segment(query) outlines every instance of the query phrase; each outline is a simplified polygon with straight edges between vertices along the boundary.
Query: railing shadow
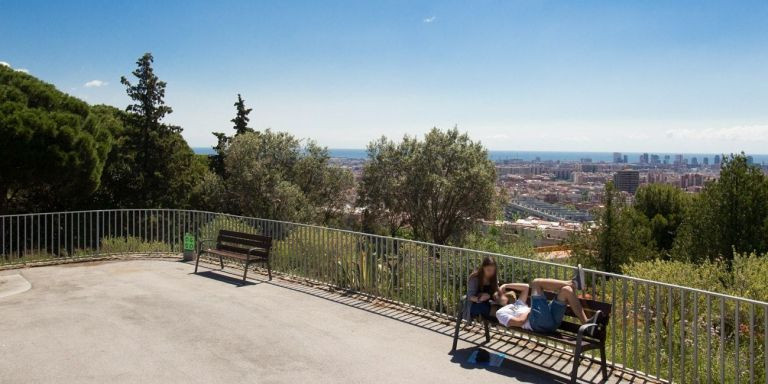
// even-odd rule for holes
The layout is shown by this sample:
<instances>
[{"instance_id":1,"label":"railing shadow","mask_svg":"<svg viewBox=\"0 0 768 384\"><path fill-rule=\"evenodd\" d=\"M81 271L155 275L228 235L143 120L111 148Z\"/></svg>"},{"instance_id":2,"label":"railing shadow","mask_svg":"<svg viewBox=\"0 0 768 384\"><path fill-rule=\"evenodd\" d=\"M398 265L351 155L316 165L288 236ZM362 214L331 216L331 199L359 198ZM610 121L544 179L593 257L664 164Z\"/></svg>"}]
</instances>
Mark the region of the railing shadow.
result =
<instances>
[{"instance_id":1,"label":"railing shadow","mask_svg":"<svg viewBox=\"0 0 768 384\"><path fill-rule=\"evenodd\" d=\"M493 332L491 341L486 343L482 328L478 323L468 329L462 329L460 340L474 345L470 348L458 349L451 357L451 362L458 364L467 369L483 369L524 382L539 383L565 383L569 382L573 356L570 352L558 349L551 345L547 345L525 336L516 336L509 333ZM249 275L249 280L258 279L253 285L268 284L308 295L360 310L452 338L455 324L452 320L421 309L401 305L366 295L350 290L335 289L324 284L303 279L280 276L269 282L259 271ZM584 359L581 363L579 371L579 383L660 383L631 372L609 369L609 379L604 381L600 372L600 364L589 359ZM468 363L469 354L478 345L489 351L504 354L506 358L500 367L489 367ZM198 273L211 278L240 285L241 280L236 274L225 269ZM451 340L446 338L446 349L450 350Z\"/></svg>"}]
</instances>

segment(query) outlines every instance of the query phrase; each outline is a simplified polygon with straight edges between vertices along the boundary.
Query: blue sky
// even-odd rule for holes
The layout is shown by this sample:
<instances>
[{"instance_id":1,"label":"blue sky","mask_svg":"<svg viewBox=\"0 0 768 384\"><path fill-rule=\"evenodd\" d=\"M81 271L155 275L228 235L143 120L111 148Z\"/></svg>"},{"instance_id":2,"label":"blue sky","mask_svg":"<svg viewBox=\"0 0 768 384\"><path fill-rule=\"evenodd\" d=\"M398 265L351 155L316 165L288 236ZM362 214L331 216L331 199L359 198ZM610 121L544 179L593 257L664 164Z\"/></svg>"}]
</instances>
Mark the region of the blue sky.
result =
<instances>
[{"instance_id":1,"label":"blue sky","mask_svg":"<svg viewBox=\"0 0 768 384\"><path fill-rule=\"evenodd\" d=\"M213 144L211 132L229 129L237 92L253 107L252 127L288 131L334 148L360 148L375 137L423 133L433 126L448 128L457 125L491 149L598 151L717 152L742 151L768 153L768 2L636 1L222 1L0 1L0 61L29 72L86 101L123 107L129 103L118 77L129 74L137 57L147 51L154 53L157 74L168 82L167 101L175 110L167 121L184 126L184 135L193 147Z\"/></svg>"}]
</instances>

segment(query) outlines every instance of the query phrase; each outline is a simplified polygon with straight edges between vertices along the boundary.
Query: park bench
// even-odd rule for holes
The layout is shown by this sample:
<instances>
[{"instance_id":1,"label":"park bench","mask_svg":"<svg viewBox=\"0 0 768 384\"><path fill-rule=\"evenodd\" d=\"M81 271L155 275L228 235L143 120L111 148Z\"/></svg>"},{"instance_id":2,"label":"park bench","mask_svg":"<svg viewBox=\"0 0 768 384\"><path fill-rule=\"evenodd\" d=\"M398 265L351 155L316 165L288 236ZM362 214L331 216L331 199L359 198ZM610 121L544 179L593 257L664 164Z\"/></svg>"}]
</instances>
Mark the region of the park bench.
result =
<instances>
[{"instance_id":1,"label":"park bench","mask_svg":"<svg viewBox=\"0 0 768 384\"><path fill-rule=\"evenodd\" d=\"M244 264L243 282L245 285L248 268L251 263L258 262L266 262L267 269L269 280L271 280L270 251L272 241L271 237L227 230L220 230L216 239L204 239L200 241L195 268L195 273L197 273L200 256L204 254L208 254L214 256L218 256L222 270L224 266L223 258L239 260ZM211 245L206 248L206 244Z\"/></svg>"},{"instance_id":2,"label":"park bench","mask_svg":"<svg viewBox=\"0 0 768 384\"><path fill-rule=\"evenodd\" d=\"M607 371L605 343L607 335L606 331L610 317L612 304L596 300L581 298L580 300L586 315L590 317L598 310L603 311L598 323L598 328L592 337L585 333L589 325L583 325L577 320L572 320L575 316L569 305L566 309L566 316L556 332L549 334L543 334L516 327L507 327L500 325L496 317L486 316L478 317L477 321L481 321L484 327L486 342L490 342L490 325L498 328L511 330L518 333L532 335L557 342L573 349L573 364L571 374L571 382L576 383L578 376L578 367L585 351L599 349L601 369L603 380L607 380ZM456 351L459 335L461 322L464 317L464 311L469 308L466 304L466 296L462 296L458 306L455 332L453 342L452 353ZM557 294L550 292L545 292L547 299L552 300ZM526 302L530 307L530 296Z\"/></svg>"}]
</instances>

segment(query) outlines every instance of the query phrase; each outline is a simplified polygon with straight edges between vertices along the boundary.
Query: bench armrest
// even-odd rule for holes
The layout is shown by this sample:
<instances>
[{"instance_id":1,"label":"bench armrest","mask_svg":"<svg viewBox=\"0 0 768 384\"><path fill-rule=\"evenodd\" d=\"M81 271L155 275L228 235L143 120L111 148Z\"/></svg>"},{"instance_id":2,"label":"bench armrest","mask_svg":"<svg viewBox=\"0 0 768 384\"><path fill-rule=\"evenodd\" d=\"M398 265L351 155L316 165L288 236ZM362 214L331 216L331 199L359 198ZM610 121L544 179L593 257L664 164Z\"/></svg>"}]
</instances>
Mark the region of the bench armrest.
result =
<instances>
[{"instance_id":1,"label":"bench armrest","mask_svg":"<svg viewBox=\"0 0 768 384\"><path fill-rule=\"evenodd\" d=\"M265 250L261 247L253 247L248 250L248 254L249 256L255 251ZM267 254L266 258L269 259L269 253L267 250Z\"/></svg>"},{"instance_id":2,"label":"bench armrest","mask_svg":"<svg viewBox=\"0 0 768 384\"><path fill-rule=\"evenodd\" d=\"M577 335L577 343L580 343L583 337L588 330L595 327L599 327L599 324L595 323L590 323L592 324L584 324L579 327ZM595 337L593 336L589 336L593 338Z\"/></svg>"},{"instance_id":3,"label":"bench armrest","mask_svg":"<svg viewBox=\"0 0 768 384\"><path fill-rule=\"evenodd\" d=\"M217 240L213 239L207 238L209 239L201 239L198 243L198 254L201 253L203 248L203 244L208 243L215 243L216 241Z\"/></svg>"}]
</instances>

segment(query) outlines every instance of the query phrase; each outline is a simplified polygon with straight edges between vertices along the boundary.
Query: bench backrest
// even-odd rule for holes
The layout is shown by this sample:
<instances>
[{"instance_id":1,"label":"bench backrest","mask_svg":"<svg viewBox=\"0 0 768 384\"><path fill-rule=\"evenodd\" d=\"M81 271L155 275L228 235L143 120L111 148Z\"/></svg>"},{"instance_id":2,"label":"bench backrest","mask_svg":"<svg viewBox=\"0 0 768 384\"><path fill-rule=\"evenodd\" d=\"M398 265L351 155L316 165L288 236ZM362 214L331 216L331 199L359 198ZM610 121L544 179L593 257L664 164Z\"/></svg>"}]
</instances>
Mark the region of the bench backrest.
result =
<instances>
[{"instance_id":1,"label":"bench backrest","mask_svg":"<svg viewBox=\"0 0 768 384\"><path fill-rule=\"evenodd\" d=\"M604 341L606 337L606 330L610 319L612 304L606 302L590 299L580 298L580 301L585 313L588 318L592 317L597 310L602 311L602 315L598 322L601 326L601 330L595 334L594 338ZM566 317L560 325L559 330L571 333L576 334L581 324L578 320L572 321ZM565 315L571 318L576 318L575 314L569 305L567 305ZM552 292L544 292L548 300L552 300L556 298L557 294ZM527 300L527 303L530 307L530 295Z\"/></svg>"},{"instance_id":2,"label":"bench backrest","mask_svg":"<svg viewBox=\"0 0 768 384\"><path fill-rule=\"evenodd\" d=\"M249 254L253 256L268 257L272 242L272 238L267 236L252 234L221 229L217 237L217 249L232 252L246 254L252 248L259 248Z\"/></svg>"}]
</instances>

